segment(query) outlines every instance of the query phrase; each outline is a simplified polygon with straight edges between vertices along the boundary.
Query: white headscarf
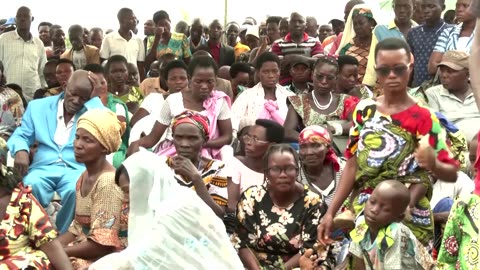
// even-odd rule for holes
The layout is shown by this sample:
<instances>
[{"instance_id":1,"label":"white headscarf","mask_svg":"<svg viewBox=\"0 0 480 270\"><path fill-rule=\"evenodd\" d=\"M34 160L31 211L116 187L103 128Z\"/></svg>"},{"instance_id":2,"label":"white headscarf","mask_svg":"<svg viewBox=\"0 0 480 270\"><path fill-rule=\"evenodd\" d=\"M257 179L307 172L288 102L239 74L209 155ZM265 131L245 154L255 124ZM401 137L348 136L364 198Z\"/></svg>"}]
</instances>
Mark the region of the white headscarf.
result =
<instances>
[{"instance_id":1,"label":"white headscarf","mask_svg":"<svg viewBox=\"0 0 480 270\"><path fill-rule=\"evenodd\" d=\"M92 265L89 269L232 269L244 269L238 256L229 240L223 223L214 213L198 196L193 190L180 186L175 179L173 172L161 158L153 153L141 151L129 157L123 164L128 173L130 180L130 200L128 248L121 252L104 257Z\"/></svg>"}]
</instances>

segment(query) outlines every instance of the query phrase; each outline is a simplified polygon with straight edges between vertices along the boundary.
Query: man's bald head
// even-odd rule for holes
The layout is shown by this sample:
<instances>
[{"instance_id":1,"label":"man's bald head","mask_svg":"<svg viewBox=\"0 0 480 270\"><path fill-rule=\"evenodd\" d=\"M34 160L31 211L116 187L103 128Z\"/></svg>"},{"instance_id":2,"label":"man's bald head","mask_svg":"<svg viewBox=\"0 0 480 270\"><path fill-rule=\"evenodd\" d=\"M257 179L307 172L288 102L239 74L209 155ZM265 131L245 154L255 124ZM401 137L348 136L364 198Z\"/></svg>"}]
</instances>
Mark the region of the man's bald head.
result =
<instances>
[{"instance_id":1,"label":"man's bald head","mask_svg":"<svg viewBox=\"0 0 480 270\"><path fill-rule=\"evenodd\" d=\"M76 70L72 75L69 80L65 91L64 102L64 106L65 112L69 113L74 115L82 109L84 105L90 98L96 84L100 84L98 77L93 73L82 70Z\"/></svg>"}]
</instances>

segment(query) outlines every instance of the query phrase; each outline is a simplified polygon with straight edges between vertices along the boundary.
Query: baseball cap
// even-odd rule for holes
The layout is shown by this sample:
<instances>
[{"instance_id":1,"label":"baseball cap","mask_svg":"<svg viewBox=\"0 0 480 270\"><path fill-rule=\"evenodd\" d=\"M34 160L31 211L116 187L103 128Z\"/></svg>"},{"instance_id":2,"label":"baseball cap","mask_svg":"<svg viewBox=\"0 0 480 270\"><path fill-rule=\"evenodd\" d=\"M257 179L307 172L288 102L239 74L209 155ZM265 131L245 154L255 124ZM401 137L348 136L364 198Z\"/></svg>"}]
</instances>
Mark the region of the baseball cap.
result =
<instances>
[{"instance_id":1,"label":"baseball cap","mask_svg":"<svg viewBox=\"0 0 480 270\"><path fill-rule=\"evenodd\" d=\"M469 57L467 53L462 51L450 50L452 51L448 51L443 55L442 60L437 66L438 67L442 66L446 66L454 70L459 71L465 69L469 69Z\"/></svg>"}]
</instances>

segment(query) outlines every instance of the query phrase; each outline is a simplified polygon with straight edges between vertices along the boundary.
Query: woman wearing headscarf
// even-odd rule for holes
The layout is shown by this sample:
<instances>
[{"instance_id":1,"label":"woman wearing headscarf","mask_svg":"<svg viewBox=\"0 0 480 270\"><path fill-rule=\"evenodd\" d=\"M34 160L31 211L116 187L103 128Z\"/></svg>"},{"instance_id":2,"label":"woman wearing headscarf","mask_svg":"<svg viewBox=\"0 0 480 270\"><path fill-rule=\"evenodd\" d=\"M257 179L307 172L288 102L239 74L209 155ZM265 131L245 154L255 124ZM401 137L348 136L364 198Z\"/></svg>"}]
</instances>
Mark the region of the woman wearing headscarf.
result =
<instances>
[{"instance_id":1,"label":"woman wearing headscarf","mask_svg":"<svg viewBox=\"0 0 480 270\"><path fill-rule=\"evenodd\" d=\"M129 195L129 247L122 252L109 255L91 265L90 270L110 269L114 270L155 269L197 269L201 270L216 269L225 269L240 270L244 269L235 251L229 241L222 222L201 199L197 196L193 190L185 188L178 184L177 180L171 169L155 154L145 151L140 151L127 158L123 164L117 171L116 180L124 192Z\"/></svg>"},{"instance_id":2,"label":"woman wearing headscarf","mask_svg":"<svg viewBox=\"0 0 480 270\"><path fill-rule=\"evenodd\" d=\"M70 270L72 267L58 240L55 239L57 234L46 213L40 204L33 195L30 187L23 186L21 176L14 170L5 166L8 148L4 139L0 138L0 221L0 235L2 239L0 242L0 269L30 269L47 270L52 268Z\"/></svg>"},{"instance_id":3,"label":"woman wearing headscarf","mask_svg":"<svg viewBox=\"0 0 480 270\"><path fill-rule=\"evenodd\" d=\"M87 170L80 176L76 186L76 206L74 219L68 231L59 237L59 241L64 245L64 250L71 259L75 269L79 269L108 254L126 247L126 215L123 203L124 195L120 188L115 183L115 168L107 161L106 156L117 150L121 142L121 135L124 128L119 121L114 113L108 110L98 109L89 111L80 117L78 121L74 144L74 151L77 162L84 163Z\"/></svg>"},{"instance_id":4,"label":"woman wearing headscarf","mask_svg":"<svg viewBox=\"0 0 480 270\"><path fill-rule=\"evenodd\" d=\"M208 141L210 134L208 118L198 113L190 111L186 111L175 117L172 123L173 144L177 154L166 156L161 156L163 161L167 164L175 174L175 178L180 185L185 187L194 189L197 194L218 216L223 217L227 203L227 183L229 178L226 174L225 166L223 162L218 160L212 159L202 154L202 146Z\"/></svg>"},{"instance_id":5,"label":"woman wearing headscarf","mask_svg":"<svg viewBox=\"0 0 480 270\"><path fill-rule=\"evenodd\" d=\"M302 183L308 186L314 192L323 196L325 202L328 206L332 202L335 192L338 187L345 162L338 158L333 150L331 137L327 129L317 125L313 125L302 130L299 135L299 144L300 170L298 179Z\"/></svg>"},{"instance_id":6,"label":"woman wearing headscarf","mask_svg":"<svg viewBox=\"0 0 480 270\"><path fill-rule=\"evenodd\" d=\"M354 56L359 62L358 70L359 78L359 82L362 82L366 71L372 38L372 32L377 23L371 8L365 4L360 4L353 7L347 19L341 42L336 53L337 56L348 55Z\"/></svg>"}]
</instances>

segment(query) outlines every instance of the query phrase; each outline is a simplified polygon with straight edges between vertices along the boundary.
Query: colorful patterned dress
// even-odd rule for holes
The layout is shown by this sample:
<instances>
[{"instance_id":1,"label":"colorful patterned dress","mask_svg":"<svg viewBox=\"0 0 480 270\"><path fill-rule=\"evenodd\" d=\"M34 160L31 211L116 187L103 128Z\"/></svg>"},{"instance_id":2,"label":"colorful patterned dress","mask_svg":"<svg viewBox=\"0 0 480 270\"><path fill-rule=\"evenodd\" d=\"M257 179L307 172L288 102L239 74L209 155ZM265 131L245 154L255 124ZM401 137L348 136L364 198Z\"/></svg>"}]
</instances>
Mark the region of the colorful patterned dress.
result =
<instances>
[{"instance_id":1,"label":"colorful patterned dress","mask_svg":"<svg viewBox=\"0 0 480 270\"><path fill-rule=\"evenodd\" d=\"M51 223L48 216L38 201L34 198L30 187L24 187L20 184L12 193L11 198L4 217L0 224L0 236L2 240L0 242L0 269L10 270L25 269L40 269L44 270L51 269L51 264L45 253L44 253L37 248L51 241L57 237L57 233Z\"/></svg>"},{"instance_id":2,"label":"colorful patterned dress","mask_svg":"<svg viewBox=\"0 0 480 270\"><path fill-rule=\"evenodd\" d=\"M317 228L321 218L326 210L320 196L309 190L307 186L304 186L303 196L302 196L286 208L276 206L272 200L267 190L267 184L253 186L247 189L242 195L237 207L237 228L231 239L236 249L247 248L252 251L259 263L261 269L283 269L284 265L289 259L298 254L300 250L312 248L316 241L317 235Z\"/></svg>"},{"instance_id":3,"label":"colorful patterned dress","mask_svg":"<svg viewBox=\"0 0 480 270\"><path fill-rule=\"evenodd\" d=\"M473 194L462 198L457 199L451 209L447 223L445 227L441 246L438 257L437 269L450 269L454 270L459 269L480 269L479 252L480 252L479 243L479 233L478 229L480 226L480 196Z\"/></svg>"},{"instance_id":4,"label":"colorful patterned dress","mask_svg":"<svg viewBox=\"0 0 480 270\"><path fill-rule=\"evenodd\" d=\"M303 124L305 127L313 125L325 125L327 121L342 120L348 120L349 115L354 111L355 107L360 100L356 97L351 96L344 94L338 94L339 96L338 106L337 106L336 110L328 114L321 114L317 112L311 107L310 102L311 98L309 93L297 96L289 96L288 101L292 106L298 115L302 120Z\"/></svg>"},{"instance_id":5,"label":"colorful patterned dress","mask_svg":"<svg viewBox=\"0 0 480 270\"><path fill-rule=\"evenodd\" d=\"M345 155L347 159L356 156L358 165L353 192L356 195L352 203L356 214L364 209L367 199L373 190L382 180L395 179L409 185L414 184L421 184L427 187L427 193L418 203L413 210L411 222L405 223L415 235L423 244L427 244L429 240L433 238L433 218L429 203L432 191L431 175L425 170L419 167L414 157L414 152L420 140L426 136L431 147L435 150L438 160L458 166L458 162L454 160L448 149L444 130L434 112L418 103L401 112L391 115L385 115L377 110L376 101L372 99L368 99L360 101L353 114L353 126L350 131L350 136Z\"/></svg>"},{"instance_id":6,"label":"colorful patterned dress","mask_svg":"<svg viewBox=\"0 0 480 270\"><path fill-rule=\"evenodd\" d=\"M226 207L228 198L227 187L228 179L227 175L224 175L225 169L225 165L222 161L211 159L203 158L203 160L209 160L201 171L200 169L200 174L205 184L210 195L215 202L220 206ZM175 178L180 185L190 188L194 189L194 183L187 179L181 175L175 174ZM167 157L166 160L167 165L170 167L172 166L172 161L171 157Z\"/></svg>"},{"instance_id":7,"label":"colorful patterned dress","mask_svg":"<svg viewBox=\"0 0 480 270\"><path fill-rule=\"evenodd\" d=\"M368 62L368 58L370 50L370 45L366 48L359 47L355 45L353 41L350 42L343 47L339 53L339 56L348 55L355 57L358 61L359 62L358 69L358 81L361 82L363 81L363 78L366 72Z\"/></svg>"},{"instance_id":8,"label":"colorful patterned dress","mask_svg":"<svg viewBox=\"0 0 480 270\"><path fill-rule=\"evenodd\" d=\"M82 174L77 182L76 189L76 206L74 219L68 231L76 236L76 240L69 245L74 245L86 241L89 239L101 245L114 247L118 251L124 249L127 245L128 206L124 202L124 195L120 188L115 184L115 172L108 172L100 175L88 194L84 196L81 193L81 186L86 173ZM77 268L88 265L92 262L76 258L71 258L73 267Z\"/></svg>"}]
</instances>

